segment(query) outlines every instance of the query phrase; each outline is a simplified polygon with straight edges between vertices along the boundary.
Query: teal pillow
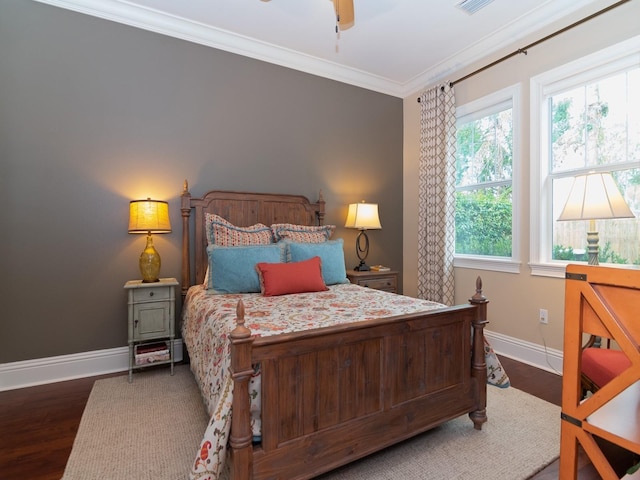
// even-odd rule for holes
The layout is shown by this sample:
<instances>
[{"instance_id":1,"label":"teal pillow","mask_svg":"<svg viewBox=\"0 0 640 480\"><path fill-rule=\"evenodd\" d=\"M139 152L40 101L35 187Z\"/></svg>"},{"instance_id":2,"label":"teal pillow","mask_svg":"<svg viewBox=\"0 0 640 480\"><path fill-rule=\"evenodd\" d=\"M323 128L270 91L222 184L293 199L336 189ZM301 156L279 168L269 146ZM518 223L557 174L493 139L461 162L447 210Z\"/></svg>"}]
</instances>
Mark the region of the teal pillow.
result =
<instances>
[{"instance_id":1,"label":"teal pillow","mask_svg":"<svg viewBox=\"0 0 640 480\"><path fill-rule=\"evenodd\" d=\"M301 243L284 241L287 246L287 262L297 262L309 259L315 256L319 256L321 260L322 276L326 285L332 285L342 283L349 283L346 274L343 246L343 239L339 239L318 243Z\"/></svg>"},{"instance_id":2,"label":"teal pillow","mask_svg":"<svg viewBox=\"0 0 640 480\"><path fill-rule=\"evenodd\" d=\"M220 294L233 293L256 293L261 291L259 278L255 265L262 262L273 263L281 263L285 261L285 250L283 245L275 244L268 245L242 246L225 246L211 245L207 247L209 267L208 293Z\"/></svg>"}]
</instances>

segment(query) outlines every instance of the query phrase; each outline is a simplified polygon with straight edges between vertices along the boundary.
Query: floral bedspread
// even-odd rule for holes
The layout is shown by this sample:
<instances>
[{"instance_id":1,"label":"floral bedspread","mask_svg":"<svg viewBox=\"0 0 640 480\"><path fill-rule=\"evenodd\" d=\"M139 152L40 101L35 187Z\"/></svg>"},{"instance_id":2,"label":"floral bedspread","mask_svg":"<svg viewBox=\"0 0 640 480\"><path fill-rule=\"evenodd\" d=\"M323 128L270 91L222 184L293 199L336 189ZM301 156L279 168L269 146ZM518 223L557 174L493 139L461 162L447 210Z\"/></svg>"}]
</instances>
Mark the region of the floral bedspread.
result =
<instances>
[{"instance_id":1,"label":"floral bedspread","mask_svg":"<svg viewBox=\"0 0 640 480\"><path fill-rule=\"evenodd\" d=\"M236 308L239 299L243 300L245 307L245 324L255 336L264 336L312 329L343 323L348 323L442 308L442 304L348 284L329 286L329 291L270 297L265 297L260 294L242 294L214 295L208 294L202 285L193 286L188 291L183 309L182 335L189 353L191 368L200 387L204 402L211 417L190 472L190 479L207 480L225 479L227 473L224 469L231 423L232 383L229 373L230 359L228 336L235 326ZM508 386L508 378L489 344L485 343L489 383L503 387ZM260 436L260 375L256 373L249 384L250 391L253 434Z\"/></svg>"}]
</instances>

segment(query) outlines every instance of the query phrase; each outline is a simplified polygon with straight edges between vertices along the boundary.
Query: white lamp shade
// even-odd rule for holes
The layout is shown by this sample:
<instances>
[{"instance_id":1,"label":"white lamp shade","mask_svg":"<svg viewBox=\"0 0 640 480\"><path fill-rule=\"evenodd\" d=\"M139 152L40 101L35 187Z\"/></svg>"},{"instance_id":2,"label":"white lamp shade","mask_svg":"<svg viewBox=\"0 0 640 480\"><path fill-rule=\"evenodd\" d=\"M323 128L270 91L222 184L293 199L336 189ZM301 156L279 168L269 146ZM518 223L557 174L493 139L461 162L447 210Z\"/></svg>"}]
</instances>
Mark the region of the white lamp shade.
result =
<instances>
[{"instance_id":1,"label":"white lamp shade","mask_svg":"<svg viewBox=\"0 0 640 480\"><path fill-rule=\"evenodd\" d=\"M347 218L345 224L345 228L354 228L362 230L377 229L382 229L378 213L378 204L363 203L355 203L349 205Z\"/></svg>"},{"instance_id":2,"label":"white lamp shade","mask_svg":"<svg viewBox=\"0 0 640 480\"><path fill-rule=\"evenodd\" d=\"M147 199L145 200L135 200L130 202L129 233L171 233L171 228L169 216L168 202Z\"/></svg>"},{"instance_id":3,"label":"white lamp shade","mask_svg":"<svg viewBox=\"0 0 640 480\"><path fill-rule=\"evenodd\" d=\"M633 218L634 216L621 194L610 173L590 173L575 177L566 203L558 219L559 221L570 220L588 220L622 218Z\"/></svg>"}]
</instances>

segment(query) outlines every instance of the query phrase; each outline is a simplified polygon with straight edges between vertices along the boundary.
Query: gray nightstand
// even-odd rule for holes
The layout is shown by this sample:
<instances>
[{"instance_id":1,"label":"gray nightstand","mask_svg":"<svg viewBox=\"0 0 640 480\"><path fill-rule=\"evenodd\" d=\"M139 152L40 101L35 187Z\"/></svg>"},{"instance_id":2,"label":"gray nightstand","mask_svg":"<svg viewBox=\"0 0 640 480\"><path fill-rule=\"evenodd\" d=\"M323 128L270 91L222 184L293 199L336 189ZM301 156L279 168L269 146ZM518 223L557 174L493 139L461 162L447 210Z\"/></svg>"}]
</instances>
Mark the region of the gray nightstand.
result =
<instances>
[{"instance_id":1,"label":"gray nightstand","mask_svg":"<svg viewBox=\"0 0 640 480\"><path fill-rule=\"evenodd\" d=\"M158 282L150 283L144 283L140 280L128 281L124 287L128 292L128 333L129 355L129 382L132 382L132 374L134 369L159 364L170 364L172 376L174 372L175 305L175 287L179 284L175 278L161 278ZM162 348L163 342L166 348Z\"/></svg>"}]
</instances>

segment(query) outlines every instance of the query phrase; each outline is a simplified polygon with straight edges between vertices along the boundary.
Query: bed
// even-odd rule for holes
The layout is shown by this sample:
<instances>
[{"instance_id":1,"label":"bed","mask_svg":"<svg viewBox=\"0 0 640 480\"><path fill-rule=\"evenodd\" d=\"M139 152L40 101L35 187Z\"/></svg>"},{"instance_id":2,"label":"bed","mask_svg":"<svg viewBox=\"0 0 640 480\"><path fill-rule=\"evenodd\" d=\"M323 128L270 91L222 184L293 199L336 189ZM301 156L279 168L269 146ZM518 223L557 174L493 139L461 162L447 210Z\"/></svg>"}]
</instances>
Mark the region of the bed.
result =
<instances>
[{"instance_id":1,"label":"bed","mask_svg":"<svg viewBox=\"0 0 640 480\"><path fill-rule=\"evenodd\" d=\"M325 204L321 194L317 203L296 195L211 191L199 198L192 198L185 180L181 201L183 225L182 292L184 297L182 330L191 365L212 418L191 468L191 478L204 479L231 478L235 480L284 479L310 479L465 414L478 431L487 420L486 409L487 368L483 330L487 317L487 303L479 277L468 305L447 306L341 282L314 291L268 296L259 292L211 294L213 248L209 248L211 228L206 221L214 216L238 227L285 225L323 227ZM285 266L261 261L260 287L264 293L272 286L269 268ZM340 241L330 240L310 248L333 248ZM293 268L308 262L287 257ZM207 323L216 311L217 319ZM217 247L220 252L234 249Z\"/></svg>"}]
</instances>

